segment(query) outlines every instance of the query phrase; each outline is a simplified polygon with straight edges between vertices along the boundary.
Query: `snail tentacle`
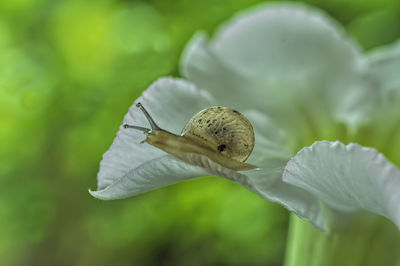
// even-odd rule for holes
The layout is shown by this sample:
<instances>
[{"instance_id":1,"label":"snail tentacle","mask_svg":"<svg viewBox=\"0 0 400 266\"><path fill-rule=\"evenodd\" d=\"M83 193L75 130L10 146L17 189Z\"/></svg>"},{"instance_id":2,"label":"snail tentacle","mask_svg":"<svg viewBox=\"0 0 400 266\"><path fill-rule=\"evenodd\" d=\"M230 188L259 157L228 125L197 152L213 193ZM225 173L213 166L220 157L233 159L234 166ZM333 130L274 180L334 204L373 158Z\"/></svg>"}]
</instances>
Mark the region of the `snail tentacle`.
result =
<instances>
[{"instance_id":1,"label":"snail tentacle","mask_svg":"<svg viewBox=\"0 0 400 266\"><path fill-rule=\"evenodd\" d=\"M151 127L151 129L152 131L161 130L161 129L155 122L147 111L144 107L139 101L136 105L144 114L149 123Z\"/></svg>"}]
</instances>

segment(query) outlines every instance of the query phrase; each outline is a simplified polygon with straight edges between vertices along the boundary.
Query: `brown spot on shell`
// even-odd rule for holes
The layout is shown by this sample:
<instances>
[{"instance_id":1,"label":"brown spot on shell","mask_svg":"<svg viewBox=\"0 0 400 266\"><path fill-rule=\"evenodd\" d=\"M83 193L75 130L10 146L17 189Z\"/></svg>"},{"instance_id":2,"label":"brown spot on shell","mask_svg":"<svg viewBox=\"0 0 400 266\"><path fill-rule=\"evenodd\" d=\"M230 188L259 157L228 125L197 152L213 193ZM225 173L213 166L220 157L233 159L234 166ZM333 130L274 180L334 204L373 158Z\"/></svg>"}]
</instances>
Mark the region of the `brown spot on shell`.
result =
<instances>
[{"instance_id":1,"label":"brown spot on shell","mask_svg":"<svg viewBox=\"0 0 400 266\"><path fill-rule=\"evenodd\" d=\"M222 152L223 151L226 149L226 145L224 144L220 144L222 145L219 145L217 149Z\"/></svg>"}]
</instances>

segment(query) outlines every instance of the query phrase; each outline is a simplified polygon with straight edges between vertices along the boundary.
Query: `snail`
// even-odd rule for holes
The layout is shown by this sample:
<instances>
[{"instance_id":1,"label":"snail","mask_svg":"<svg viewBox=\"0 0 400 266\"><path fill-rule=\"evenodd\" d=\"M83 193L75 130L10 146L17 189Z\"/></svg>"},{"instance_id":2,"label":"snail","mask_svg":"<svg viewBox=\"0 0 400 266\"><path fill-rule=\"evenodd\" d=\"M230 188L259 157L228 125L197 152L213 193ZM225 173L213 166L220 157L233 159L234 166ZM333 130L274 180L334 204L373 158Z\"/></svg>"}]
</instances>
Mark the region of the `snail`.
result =
<instances>
[{"instance_id":1,"label":"snail","mask_svg":"<svg viewBox=\"0 0 400 266\"><path fill-rule=\"evenodd\" d=\"M182 160L187 161L185 155L191 154L202 155L219 164L234 171L256 169L256 166L244 162L250 155L253 149L255 140L253 128L249 120L237 111L226 107L217 106L208 108L201 111L191 118L182 131L180 136L162 129L156 124L150 115L140 102L136 105L144 114L149 123L151 128L147 128L128 124L123 125L124 128L130 128L142 131L147 135L146 139L141 142L146 142Z\"/></svg>"}]
</instances>

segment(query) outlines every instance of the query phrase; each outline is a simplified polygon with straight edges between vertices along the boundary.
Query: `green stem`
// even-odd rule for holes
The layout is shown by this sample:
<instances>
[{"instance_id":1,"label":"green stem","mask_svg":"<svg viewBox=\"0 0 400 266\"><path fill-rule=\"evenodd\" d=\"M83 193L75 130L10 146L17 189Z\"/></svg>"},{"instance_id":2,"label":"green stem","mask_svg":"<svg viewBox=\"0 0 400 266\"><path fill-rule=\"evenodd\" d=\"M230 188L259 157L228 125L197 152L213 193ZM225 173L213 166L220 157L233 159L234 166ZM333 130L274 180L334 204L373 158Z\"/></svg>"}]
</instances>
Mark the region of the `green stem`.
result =
<instances>
[{"instance_id":1,"label":"green stem","mask_svg":"<svg viewBox=\"0 0 400 266\"><path fill-rule=\"evenodd\" d=\"M381 217L369 214L360 214L357 218L346 224L345 228L338 229L328 234L315 228L308 222L302 220L292 214L290 222L289 235L285 261L285 266L374 266L381 265L400 266L400 234L397 228L387 220Z\"/></svg>"}]
</instances>

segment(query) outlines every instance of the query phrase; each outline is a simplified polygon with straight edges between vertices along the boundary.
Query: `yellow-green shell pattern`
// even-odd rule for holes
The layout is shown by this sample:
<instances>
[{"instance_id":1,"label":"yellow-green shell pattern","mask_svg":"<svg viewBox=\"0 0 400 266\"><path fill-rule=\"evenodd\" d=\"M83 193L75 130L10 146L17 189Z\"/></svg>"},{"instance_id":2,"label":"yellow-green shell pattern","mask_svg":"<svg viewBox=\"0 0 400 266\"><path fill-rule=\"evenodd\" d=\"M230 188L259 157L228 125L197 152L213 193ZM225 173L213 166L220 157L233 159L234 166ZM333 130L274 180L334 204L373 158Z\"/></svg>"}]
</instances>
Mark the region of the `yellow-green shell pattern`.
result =
<instances>
[{"instance_id":1,"label":"yellow-green shell pattern","mask_svg":"<svg viewBox=\"0 0 400 266\"><path fill-rule=\"evenodd\" d=\"M244 162L250 155L254 147L255 139L253 127L246 117L237 111L226 107L217 106L204 109L193 116L183 129L181 135L197 141L223 155L240 162Z\"/></svg>"}]
</instances>

